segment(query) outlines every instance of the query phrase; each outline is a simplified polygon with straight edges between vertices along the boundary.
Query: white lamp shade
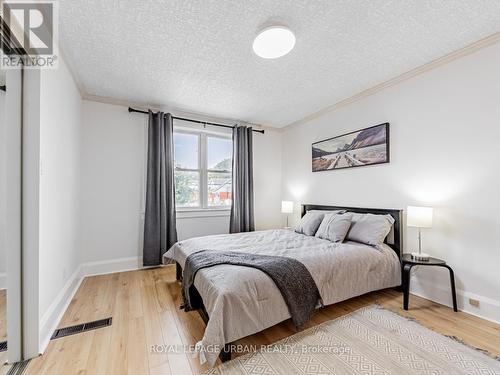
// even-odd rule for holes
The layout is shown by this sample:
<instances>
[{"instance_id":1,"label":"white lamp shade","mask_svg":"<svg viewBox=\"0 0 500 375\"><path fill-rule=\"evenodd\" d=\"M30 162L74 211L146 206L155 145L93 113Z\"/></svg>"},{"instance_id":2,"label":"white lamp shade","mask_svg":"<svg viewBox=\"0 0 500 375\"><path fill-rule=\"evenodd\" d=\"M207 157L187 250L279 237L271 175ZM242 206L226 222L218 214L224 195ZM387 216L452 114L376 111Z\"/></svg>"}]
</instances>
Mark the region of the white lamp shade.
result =
<instances>
[{"instance_id":1,"label":"white lamp shade","mask_svg":"<svg viewBox=\"0 0 500 375\"><path fill-rule=\"evenodd\" d=\"M293 201L282 201L281 208L281 212L286 214L293 213Z\"/></svg>"},{"instance_id":2,"label":"white lamp shade","mask_svg":"<svg viewBox=\"0 0 500 375\"><path fill-rule=\"evenodd\" d=\"M432 228L433 218L433 207L425 207L407 206L407 226L411 227L428 228Z\"/></svg>"}]
</instances>

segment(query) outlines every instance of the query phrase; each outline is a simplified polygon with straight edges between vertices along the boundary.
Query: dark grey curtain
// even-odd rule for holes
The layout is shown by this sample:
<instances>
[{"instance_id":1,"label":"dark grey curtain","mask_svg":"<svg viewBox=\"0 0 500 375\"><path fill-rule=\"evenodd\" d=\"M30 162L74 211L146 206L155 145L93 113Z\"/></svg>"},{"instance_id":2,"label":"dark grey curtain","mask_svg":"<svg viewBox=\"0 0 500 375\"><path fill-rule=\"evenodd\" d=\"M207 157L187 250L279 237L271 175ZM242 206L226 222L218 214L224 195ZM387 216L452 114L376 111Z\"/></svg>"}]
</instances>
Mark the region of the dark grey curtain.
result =
<instances>
[{"instance_id":1,"label":"dark grey curtain","mask_svg":"<svg viewBox=\"0 0 500 375\"><path fill-rule=\"evenodd\" d=\"M254 230L254 219L253 174L252 127L238 126L233 129L233 158L232 181L232 193L233 197L230 220L230 233L246 232Z\"/></svg>"},{"instance_id":2,"label":"dark grey curtain","mask_svg":"<svg viewBox=\"0 0 500 375\"><path fill-rule=\"evenodd\" d=\"M143 256L143 266L150 266L162 264L162 256L177 240L175 208L174 171L173 158L173 126L171 114L149 112L147 171L147 178Z\"/></svg>"}]
</instances>

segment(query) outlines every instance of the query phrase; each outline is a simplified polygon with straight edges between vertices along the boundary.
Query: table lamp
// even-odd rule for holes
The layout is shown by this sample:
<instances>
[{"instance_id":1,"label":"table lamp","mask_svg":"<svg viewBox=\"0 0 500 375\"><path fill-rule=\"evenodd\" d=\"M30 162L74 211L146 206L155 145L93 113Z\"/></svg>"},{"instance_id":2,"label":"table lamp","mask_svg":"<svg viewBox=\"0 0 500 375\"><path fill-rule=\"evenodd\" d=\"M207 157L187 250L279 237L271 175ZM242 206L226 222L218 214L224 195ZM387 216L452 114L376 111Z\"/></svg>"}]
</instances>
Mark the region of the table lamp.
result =
<instances>
[{"instance_id":1,"label":"table lamp","mask_svg":"<svg viewBox=\"0 0 500 375\"><path fill-rule=\"evenodd\" d=\"M411 253L412 258L418 260L424 261L429 260L429 254L422 253L422 246L421 228L431 228L433 220L433 208L429 207L423 207L407 206L407 227L417 227L419 231L418 237L419 243L419 249L418 253L414 252Z\"/></svg>"},{"instance_id":2,"label":"table lamp","mask_svg":"<svg viewBox=\"0 0 500 375\"><path fill-rule=\"evenodd\" d=\"M288 229L291 227L289 227L288 218L289 214L293 213L293 201L282 201L281 206L281 212L285 214L287 214L286 217L286 227L284 228Z\"/></svg>"}]
</instances>

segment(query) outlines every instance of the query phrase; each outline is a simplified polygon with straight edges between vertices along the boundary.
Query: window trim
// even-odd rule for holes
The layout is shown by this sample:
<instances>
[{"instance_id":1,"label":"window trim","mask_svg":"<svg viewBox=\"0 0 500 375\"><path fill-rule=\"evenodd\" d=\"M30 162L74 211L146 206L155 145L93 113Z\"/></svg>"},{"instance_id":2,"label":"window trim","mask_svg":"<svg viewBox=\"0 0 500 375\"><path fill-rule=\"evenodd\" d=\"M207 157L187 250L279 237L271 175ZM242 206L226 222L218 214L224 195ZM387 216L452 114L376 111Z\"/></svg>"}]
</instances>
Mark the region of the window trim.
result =
<instances>
[{"instance_id":1,"label":"window trim","mask_svg":"<svg viewBox=\"0 0 500 375\"><path fill-rule=\"evenodd\" d=\"M177 212L197 212L216 211L223 212L231 210L231 205L219 206L208 206L208 172L232 172L230 171L208 169L208 137L226 139L232 140L232 134L217 133L203 130L198 130L176 125L174 128L174 133L197 135L198 137L198 169L182 168L174 167L174 172L178 171L195 172L199 173L199 188L200 186L198 206L178 206L177 203L175 208Z\"/></svg>"}]
</instances>

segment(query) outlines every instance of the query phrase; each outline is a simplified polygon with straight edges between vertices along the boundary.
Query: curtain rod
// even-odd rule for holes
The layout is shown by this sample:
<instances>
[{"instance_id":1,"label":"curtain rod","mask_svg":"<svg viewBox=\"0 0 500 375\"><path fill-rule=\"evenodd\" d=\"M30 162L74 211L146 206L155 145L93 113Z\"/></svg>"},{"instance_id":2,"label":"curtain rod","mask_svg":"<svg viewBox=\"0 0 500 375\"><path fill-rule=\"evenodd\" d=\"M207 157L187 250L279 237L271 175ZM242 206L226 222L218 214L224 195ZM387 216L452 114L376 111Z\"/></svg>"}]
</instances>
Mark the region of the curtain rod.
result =
<instances>
[{"instance_id":1,"label":"curtain rod","mask_svg":"<svg viewBox=\"0 0 500 375\"><path fill-rule=\"evenodd\" d=\"M196 123L204 125L216 126L220 127L229 128L233 129L235 126L220 124L190 119L181 117L173 116L172 117L173 119L186 121L189 122ZM128 109L129 113L135 112L136 113L148 114L150 112L146 111L140 110L129 107ZM263 134L266 132L263 130L252 129L254 133L255 132Z\"/></svg>"}]
</instances>

